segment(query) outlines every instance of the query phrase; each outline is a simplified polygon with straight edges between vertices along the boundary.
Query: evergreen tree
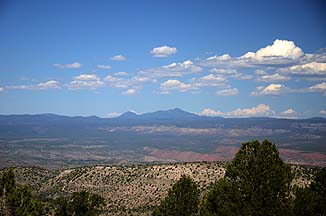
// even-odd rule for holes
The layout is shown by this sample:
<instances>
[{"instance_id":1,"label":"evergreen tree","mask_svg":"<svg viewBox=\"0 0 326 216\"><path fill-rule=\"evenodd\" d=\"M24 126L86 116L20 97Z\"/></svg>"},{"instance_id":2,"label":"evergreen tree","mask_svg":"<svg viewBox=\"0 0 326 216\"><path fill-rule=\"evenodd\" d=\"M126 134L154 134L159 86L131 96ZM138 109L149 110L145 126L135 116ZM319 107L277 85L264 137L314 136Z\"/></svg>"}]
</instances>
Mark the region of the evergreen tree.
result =
<instances>
[{"instance_id":1,"label":"evergreen tree","mask_svg":"<svg viewBox=\"0 0 326 216\"><path fill-rule=\"evenodd\" d=\"M238 200L239 197L237 193L237 189L235 187L234 189L234 184L232 184L226 179L221 179L215 184L213 186L206 196L204 201L201 206L200 211L200 215L205 216L236 216L241 215L241 209L238 205L242 203Z\"/></svg>"},{"instance_id":2,"label":"evergreen tree","mask_svg":"<svg viewBox=\"0 0 326 216\"><path fill-rule=\"evenodd\" d=\"M61 198L57 199L56 202L57 206L56 211L56 215L59 216L68 216L72 215L81 216L92 216L99 215L100 211L100 207L104 204L104 200L101 196L84 191L80 191L82 192L74 192L71 197Z\"/></svg>"},{"instance_id":3,"label":"evergreen tree","mask_svg":"<svg viewBox=\"0 0 326 216\"><path fill-rule=\"evenodd\" d=\"M293 215L298 216L325 216L326 214L326 168L322 168L324 169L319 170L316 175L314 180L309 187L303 188L297 188L295 194L295 198L293 204Z\"/></svg>"},{"instance_id":4,"label":"evergreen tree","mask_svg":"<svg viewBox=\"0 0 326 216\"><path fill-rule=\"evenodd\" d=\"M199 190L197 184L189 177L183 175L172 187L169 191L167 197L163 200L161 202L160 206L155 209L152 216L189 216L196 215L198 211L199 197Z\"/></svg>"},{"instance_id":5,"label":"evergreen tree","mask_svg":"<svg viewBox=\"0 0 326 216\"><path fill-rule=\"evenodd\" d=\"M3 212L5 215L22 216L28 216L32 215L35 216L42 215L46 215L45 209L43 204L39 201L32 197L32 193L30 188L26 185L22 187L15 183L15 179L14 172L11 168L3 173L1 180L1 189L2 193L1 194L2 198Z\"/></svg>"},{"instance_id":6,"label":"evergreen tree","mask_svg":"<svg viewBox=\"0 0 326 216\"><path fill-rule=\"evenodd\" d=\"M215 192L210 193L205 201L202 208L211 208L202 210L203 215L228 215L228 211L237 215L245 215L258 216L262 215L266 216L273 215L290 215L290 201L289 197L290 189L290 184L293 178L290 167L284 163L280 157L276 146L266 139L262 143L255 141L244 143L231 163L227 166L226 171L225 179L215 187ZM214 208L209 207L214 205Z\"/></svg>"}]
</instances>

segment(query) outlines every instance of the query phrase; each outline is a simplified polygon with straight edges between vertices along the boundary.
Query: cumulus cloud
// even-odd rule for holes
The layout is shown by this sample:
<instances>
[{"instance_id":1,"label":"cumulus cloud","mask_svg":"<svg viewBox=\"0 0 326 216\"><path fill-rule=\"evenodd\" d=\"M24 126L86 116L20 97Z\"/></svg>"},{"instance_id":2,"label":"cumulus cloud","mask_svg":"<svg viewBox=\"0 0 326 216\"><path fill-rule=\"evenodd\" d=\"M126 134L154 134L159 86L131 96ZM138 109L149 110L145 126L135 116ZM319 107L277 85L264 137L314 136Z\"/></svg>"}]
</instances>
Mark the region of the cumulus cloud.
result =
<instances>
[{"instance_id":1,"label":"cumulus cloud","mask_svg":"<svg viewBox=\"0 0 326 216\"><path fill-rule=\"evenodd\" d=\"M326 82L323 82L312 86L305 90L312 92L321 92L326 93Z\"/></svg>"},{"instance_id":2,"label":"cumulus cloud","mask_svg":"<svg viewBox=\"0 0 326 216\"><path fill-rule=\"evenodd\" d=\"M124 61L128 59L124 56L120 54L121 55L116 55L111 57L110 59L114 61Z\"/></svg>"},{"instance_id":3,"label":"cumulus cloud","mask_svg":"<svg viewBox=\"0 0 326 216\"><path fill-rule=\"evenodd\" d=\"M191 80L191 84L196 87L213 86L217 87L220 86L225 86L226 78L224 76L220 75L219 75L210 74L205 76L197 78L192 78Z\"/></svg>"},{"instance_id":4,"label":"cumulus cloud","mask_svg":"<svg viewBox=\"0 0 326 216\"><path fill-rule=\"evenodd\" d=\"M86 81L96 80L100 80L99 76L98 78L97 75L93 74L82 74L78 76L75 76L74 78L75 80Z\"/></svg>"},{"instance_id":5,"label":"cumulus cloud","mask_svg":"<svg viewBox=\"0 0 326 216\"><path fill-rule=\"evenodd\" d=\"M152 49L150 52L153 56L154 57L162 58L163 57L167 57L171 55L176 53L177 51L178 50L174 47L164 46L160 46L162 47L157 47Z\"/></svg>"},{"instance_id":6,"label":"cumulus cloud","mask_svg":"<svg viewBox=\"0 0 326 216\"><path fill-rule=\"evenodd\" d=\"M127 90L122 92L122 94L127 95L132 95L137 93L137 90L135 89L127 89Z\"/></svg>"},{"instance_id":7,"label":"cumulus cloud","mask_svg":"<svg viewBox=\"0 0 326 216\"><path fill-rule=\"evenodd\" d=\"M270 116L274 114L274 112L269 105L264 104L260 104L255 107L242 109L240 108L239 108L233 111L227 113L227 116L236 117L243 117L260 116Z\"/></svg>"},{"instance_id":8,"label":"cumulus cloud","mask_svg":"<svg viewBox=\"0 0 326 216\"><path fill-rule=\"evenodd\" d=\"M212 61L224 61L231 60L231 56L228 54L224 54L219 56L217 55L210 57L209 57L205 60Z\"/></svg>"},{"instance_id":9,"label":"cumulus cloud","mask_svg":"<svg viewBox=\"0 0 326 216\"><path fill-rule=\"evenodd\" d=\"M144 70L139 71L138 74L147 77L155 78L174 77L180 77L189 74L198 73L202 72L202 68L196 65L191 61L190 60L186 60L186 61L179 63L174 63L167 65L159 67L146 69Z\"/></svg>"},{"instance_id":10,"label":"cumulus cloud","mask_svg":"<svg viewBox=\"0 0 326 216\"><path fill-rule=\"evenodd\" d=\"M99 64L97 67L100 69L106 69L107 70L113 68L111 66L107 65Z\"/></svg>"},{"instance_id":11,"label":"cumulus cloud","mask_svg":"<svg viewBox=\"0 0 326 216\"><path fill-rule=\"evenodd\" d=\"M168 80L160 84L160 94L168 94L172 92L170 91L174 91L185 92L194 89L194 87L190 84L186 84L178 80Z\"/></svg>"},{"instance_id":12,"label":"cumulus cloud","mask_svg":"<svg viewBox=\"0 0 326 216\"><path fill-rule=\"evenodd\" d=\"M320 113L320 114L325 115L326 115L326 108L325 110L321 110Z\"/></svg>"},{"instance_id":13,"label":"cumulus cloud","mask_svg":"<svg viewBox=\"0 0 326 216\"><path fill-rule=\"evenodd\" d=\"M212 109L206 108L202 110L199 114L205 116L212 116L210 117L220 116L224 115L224 113L220 111L216 111Z\"/></svg>"},{"instance_id":14,"label":"cumulus cloud","mask_svg":"<svg viewBox=\"0 0 326 216\"><path fill-rule=\"evenodd\" d=\"M256 87L256 90L252 92L251 93L252 96L272 95L278 95L282 93L286 90L286 87L284 85L280 84L270 84L266 86L260 86Z\"/></svg>"},{"instance_id":15,"label":"cumulus cloud","mask_svg":"<svg viewBox=\"0 0 326 216\"><path fill-rule=\"evenodd\" d=\"M261 48L255 52L249 52L239 57L232 57L228 54L224 54L220 56L213 56L201 61L201 65L204 66L218 67L227 68L247 68L261 66L270 66L279 67L282 65L286 65L295 63L299 63L300 58L304 57L304 54L300 47L297 47L293 41L283 40L276 39L273 43L274 44Z\"/></svg>"},{"instance_id":16,"label":"cumulus cloud","mask_svg":"<svg viewBox=\"0 0 326 216\"><path fill-rule=\"evenodd\" d=\"M93 90L104 86L104 82L100 80L101 79L94 74L82 74L78 76L75 76L73 80L67 84L67 86L68 88L73 90L82 89L89 89Z\"/></svg>"},{"instance_id":17,"label":"cumulus cloud","mask_svg":"<svg viewBox=\"0 0 326 216\"><path fill-rule=\"evenodd\" d=\"M255 69L255 74L258 75L267 75L268 73L263 70L259 69L257 69L256 71Z\"/></svg>"},{"instance_id":18,"label":"cumulus cloud","mask_svg":"<svg viewBox=\"0 0 326 216\"><path fill-rule=\"evenodd\" d=\"M232 57L228 54L225 54L221 55L216 55L209 57L205 59L200 62L200 65L203 66L215 67L215 69L221 68L225 69L224 68L230 69L231 68L235 68L239 66L241 66L241 64L239 65L235 58ZM212 72L214 72L213 70Z\"/></svg>"},{"instance_id":19,"label":"cumulus cloud","mask_svg":"<svg viewBox=\"0 0 326 216\"><path fill-rule=\"evenodd\" d=\"M260 104L256 106L251 108L239 108L235 110L228 112L215 111L215 110L207 108L203 110L200 114L202 115L209 116L215 116L234 117L260 117L273 116L275 113L271 108L269 105L264 104Z\"/></svg>"},{"instance_id":20,"label":"cumulus cloud","mask_svg":"<svg viewBox=\"0 0 326 216\"><path fill-rule=\"evenodd\" d=\"M122 113L114 112L110 112L112 113L108 113L107 116L108 118L112 118L120 116Z\"/></svg>"},{"instance_id":21,"label":"cumulus cloud","mask_svg":"<svg viewBox=\"0 0 326 216\"><path fill-rule=\"evenodd\" d=\"M252 75L239 73L236 69L229 69L217 68L213 68L209 71L211 72L222 75L232 78L240 80L248 80L253 78L253 76Z\"/></svg>"},{"instance_id":22,"label":"cumulus cloud","mask_svg":"<svg viewBox=\"0 0 326 216\"><path fill-rule=\"evenodd\" d=\"M324 90L322 91L326 90L326 83L324 82L322 82L322 83L314 85L314 86L309 87L309 89L314 90Z\"/></svg>"},{"instance_id":23,"label":"cumulus cloud","mask_svg":"<svg viewBox=\"0 0 326 216\"><path fill-rule=\"evenodd\" d=\"M120 77L114 77L110 75L109 75L105 77L104 80L109 86L117 88L128 88L129 85L128 84L127 80L124 79Z\"/></svg>"},{"instance_id":24,"label":"cumulus cloud","mask_svg":"<svg viewBox=\"0 0 326 216\"><path fill-rule=\"evenodd\" d=\"M293 118L297 117L297 112L291 108L288 109L283 111L277 114L277 116L287 118Z\"/></svg>"},{"instance_id":25,"label":"cumulus cloud","mask_svg":"<svg viewBox=\"0 0 326 216\"><path fill-rule=\"evenodd\" d=\"M293 41L283 40L276 39L273 43L273 44L260 49L256 52L248 52L244 55L239 58L244 59L254 59L259 61L263 61L267 59L285 58L288 59L296 59L300 58L304 54L301 48L297 47L294 43Z\"/></svg>"},{"instance_id":26,"label":"cumulus cloud","mask_svg":"<svg viewBox=\"0 0 326 216\"><path fill-rule=\"evenodd\" d=\"M3 92L5 89L2 87L0 87L0 92Z\"/></svg>"},{"instance_id":27,"label":"cumulus cloud","mask_svg":"<svg viewBox=\"0 0 326 216\"><path fill-rule=\"evenodd\" d=\"M126 72L117 72L113 74L116 76L125 76L130 75Z\"/></svg>"},{"instance_id":28,"label":"cumulus cloud","mask_svg":"<svg viewBox=\"0 0 326 216\"><path fill-rule=\"evenodd\" d=\"M213 68L209 71L211 72L223 75L235 75L240 74L236 71L238 70L232 69L227 69L217 68Z\"/></svg>"},{"instance_id":29,"label":"cumulus cloud","mask_svg":"<svg viewBox=\"0 0 326 216\"><path fill-rule=\"evenodd\" d=\"M257 81L260 82L277 82L290 80L292 78L285 76L281 75L277 73L276 74L270 75L263 75L257 78Z\"/></svg>"},{"instance_id":30,"label":"cumulus cloud","mask_svg":"<svg viewBox=\"0 0 326 216\"><path fill-rule=\"evenodd\" d=\"M55 89L60 88L59 83L58 81L54 80L50 80L43 83L40 83L36 85L36 89Z\"/></svg>"},{"instance_id":31,"label":"cumulus cloud","mask_svg":"<svg viewBox=\"0 0 326 216\"><path fill-rule=\"evenodd\" d=\"M76 69L82 67L82 66L83 65L78 62L73 62L75 63L67 64L54 64L52 65L56 68L65 69Z\"/></svg>"},{"instance_id":32,"label":"cumulus cloud","mask_svg":"<svg viewBox=\"0 0 326 216\"><path fill-rule=\"evenodd\" d=\"M216 92L216 95L221 96L233 96L238 94L239 92L240 91L236 88L229 88L227 89L223 89Z\"/></svg>"},{"instance_id":33,"label":"cumulus cloud","mask_svg":"<svg viewBox=\"0 0 326 216\"><path fill-rule=\"evenodd\" d=\"M279 69L280 72L293 74L298 75L326 75L326 63L316 62L310 62L308 63L301 64L297 65L294 65L290 67L284 68Z\"/></svg>"},{"instance_id":34,"label":"cumulus cloud","mask_svg":"<svg viewBox=\"0 0 326 216\"><path fill-rule=\"evenodd\" d=\"M60 83L58 81L54 80L48 80L50 81L43 82L33 85L17 85L7 86L2 89L15 90L38 90L55 89L59 89L60 87Z\"/></svg>"},{"instance_id":35,"label":"cumulus cloud","mask_svg":"<svg viewBox=\"0 0 326 216\"><path fill-rule=\"evenodd\" d=\"M122 77L116 77L109 75L105 77L104 80L110 87L121 88L125 88L140 89L142 84L152 82L156 82L156 80L146 77L139 76L135 76L130 79L126 79Z\"/></svg>"}]
</instances>

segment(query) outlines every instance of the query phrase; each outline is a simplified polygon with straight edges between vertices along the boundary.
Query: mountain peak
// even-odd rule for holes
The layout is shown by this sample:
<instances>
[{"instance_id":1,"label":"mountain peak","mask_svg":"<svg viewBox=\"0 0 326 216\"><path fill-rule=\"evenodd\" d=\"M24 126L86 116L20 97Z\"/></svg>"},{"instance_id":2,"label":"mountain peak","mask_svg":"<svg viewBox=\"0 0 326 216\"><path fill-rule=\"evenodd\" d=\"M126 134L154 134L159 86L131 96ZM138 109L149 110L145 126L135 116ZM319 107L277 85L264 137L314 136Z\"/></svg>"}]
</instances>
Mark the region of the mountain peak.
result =
<instances>
[{"instance_id":1,"label":"mountain peak","mask_svg":"<svg viewBox=\"0 0 326 216\"><path fill-rule=\"evenodd\" d=\"M164 119L177 119L192 118L197 117L199 116L193 113L187 112L179 108L173 108L175 109L163 110L150 113L146 113L142 115L143 117L147 118Z\"/></svg>"},{"instance_id":2,"label":"mountain peak","mask_svg":"<svg viewBox=\"0 0 326 216\"><path fill-rule=\"evenodd\" d=\"M124 113L117 117L120 118L134 118L138 116L135 112L132 111L128 111Z\"/></svg>"},{"instance_id":3,"label":"mountain peak","mask_svg":"<svg viewBox=\"0 0 326 216\"><path fill-rule=\"evenodd\" d=\"M167 111L180 112L187 112L179 108L175 108Z\"/></svg>"}]
</instances>

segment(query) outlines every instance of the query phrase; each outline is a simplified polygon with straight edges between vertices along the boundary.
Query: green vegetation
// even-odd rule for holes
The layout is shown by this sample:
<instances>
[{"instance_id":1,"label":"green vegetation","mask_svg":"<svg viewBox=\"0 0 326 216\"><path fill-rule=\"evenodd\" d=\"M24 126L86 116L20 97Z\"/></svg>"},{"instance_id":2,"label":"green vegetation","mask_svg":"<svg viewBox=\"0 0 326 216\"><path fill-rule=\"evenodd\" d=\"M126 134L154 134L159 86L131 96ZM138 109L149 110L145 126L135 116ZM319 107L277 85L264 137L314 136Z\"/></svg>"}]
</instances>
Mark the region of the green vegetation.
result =
<instances>
[{"instance_id":1,"label":"green vegetation","mask_svg":"<svg viewBox=\"0 0 326 216\"><path fill-rule=\"evenodd\" d=\"M25 216L29 216L31 215L36 216L41 215L45 215L47 210L48 210L43 203L32 196L32 192L30 188L26 185L24 186L20 186L16 184L13 170L9 169L9 170L5 171L2 176L0 182L0 196L1 194L0 202L1 200L0 211L1 215Z\"/></svg>"},{"instance_id":2,"label":"green vegetation","mask_svg":"<svg viewBox=\"0 0 326 216\"><path fill-rule=\"evenodd\" d=\"M326 169L324 168L317 173L315 178L313 182L311 183L310 187L302 188L296 188L296 194L295 192L296 199L294 200L293 207L293 215L302 216L317 216L326 215Z\"/></svg>"},{"instance_id":3,"label":"green vegetation","mask_svg":"<svg viewBox=\"0 0 326 216\"><path fill-rule=\"evenodd\" d=\"M96 194L92 194L88 192L84 191L80 192L75 192L69 197L62 197L58 198L55 202L57 207L56 208L55 215L60 216L68 216L72 215L79 216L92 216L99 215L101 206L104 204L104 199L100 196Z\"/></svg>"},{"instance_id":4,"label":"green vegetation","mask_svg":"<svg viewBox=\"0 0 326 216\"><path fill-rule=\"evenodd\" d=\"M198 212L199 196L199 190L197 184L189 177L183 175L173 186L168 193L167 197L162 201L159 207L154 210L153 216L162 216L166 215L173 216L190 216L194 215Z\"/></svg>"},{"instance_id":5,"label":"green vegetation","mask_svg":"<svg viewBox=\"0 0 326 216\"><path fill-rule=\"evenodd\" d=\"M275 145L266 139L262 143L255 141L244 143L231 163L227 164L225 176L214 184L203 199L201 205L199 213L197 208L198 200L198 196L196 190L185 186L185 179L195 185L191 178L183 176L172 188L165 199L161 203L159 207L153 212L153 216L160 215L197 215L198 213L202 216L232 216L245 215L258 216L262 215L266 216L283 215L325 215L326 211L326 204L325 200L326 194L326 173L325 169L320 170L309 187L303 188L298 188L294 191L291 183L294 177L291 167L283 162Z\"/></svg>"},{"instance_id":6,"label":"green vegetation","mask_svg":"<svg viewBox=\"0 0 326 216\"><path fill-rule=\"evenodd\" d=\"M54 171L44 169L18 167L14 169L6 169L0 170L0 215L64 215L91 216L103 213L111 215L152 215L156 216L171 215L199 215L203 216L232 215L262 215L317 216L326 215L326 169L304 166L285 164L279 156L276 146L267 140L261 143L257 141L244 143L232 161L227 163L213 162L158 164L110 166L83 167ZM21 183L28 182L35 191L31 191L30 187ZM187 177L183 174L180 179L180 173L187 173Z\"/></svg>"},{"instance_id":7,"label":"green vegetation","mask_svg":"<svg viewBox=\"0 0 326 216\"><path fill-rule=\"evenodd\" d=\"M0 179L0 215L21 216L41 216L49 214L51 211L51 202L43 202L39 199L31 194L32 192L28 185L21 186L16 183L15 178L14 171L11 169L7 169L9 170L4 171ZM100 214L100 207L104 204L104 200L101 196L87 192L83 191L81 192L74 192L72 196L66 197L60 197L54 201L55 209L55 215L62 216L68 216L72 215L79 216L94 216Z\"/></svg>"},{"instance_id":8,"label":"green vegetation","mask_svg":"<svg viewBox=\"0 0 326 216\"><path fill-rule=\"evenodd\" d=\"M208 194L202 206L201 214L204 215L278 215L289 215L290 211L290 187L293 177L290 166L284 164L278 153L276 146L267 140L261 143L256 141L244 143L232 162L227 166L225 178L219 181Z\"/></svg>"}]
</instances>

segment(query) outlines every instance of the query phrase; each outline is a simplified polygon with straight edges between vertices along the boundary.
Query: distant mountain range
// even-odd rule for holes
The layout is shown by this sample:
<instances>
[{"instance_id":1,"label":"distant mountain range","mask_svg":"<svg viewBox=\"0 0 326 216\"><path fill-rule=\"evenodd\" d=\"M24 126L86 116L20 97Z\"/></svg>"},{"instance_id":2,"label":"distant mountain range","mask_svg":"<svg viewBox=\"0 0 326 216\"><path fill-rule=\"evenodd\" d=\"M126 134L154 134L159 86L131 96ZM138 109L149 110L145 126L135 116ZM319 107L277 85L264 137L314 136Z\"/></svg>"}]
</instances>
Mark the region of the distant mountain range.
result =
<instances>
[{"instance_id":1,"label":"distant mountain range","mask_svg":"<svg viewBox=\"0 0 326 216\"><path fill-rule=\"evenodd\" d=\"M106 123L115 122L121 120L140 120L155 121L160 120L164 123L165 120L192 120L190 121L199 120L197 121L204 120L210 121L215 119L216 120L232 121L236 120L240 122L242 121L246 121L250 119L259 121L263 120L267 120L294 121L325 121L326 118L318 117L314 117L306 119L291 119L283 118L261 117L232 118L227 118L216 116L217 117L204 116L189 112L183 110L178 108L173 108L175 109L163 110L140 114L130 111L128 111L116 117L112 118L103 118L95 116L66 116L53 114L49 113L43 114L22 114L4 115L0 115L0 124L13 124L20 123L24 124L52 122L66 121L75 122L101 123L108 122Z\"/></svg>"},{"instance_id":2,"label":"distant mountain range","mask_svg":"<svg viewBox=\"0 0 326 216\"><path fill-rule=\"evenodd\" d=\"M129 111L117 117L119 119L145 119L147 120L154 119L158 120L173 119L177 120L198 118L202 117L196 114L184 111L178 108L174 108L176 109L172 109L163 111L150 112L152 113L137 114Z\"/></svg>"},{"instance_id":3,"label":"distant mountain range","mask_svg":"<svg viewBox=\"0 0 326 216\"><path fill-rule=\"evenodd\" d=\"M63 164L71 164L84 165L102 163L110 163L124 161L130 162L161 161L226 160L232 158L240 144L246 141L268 139L277 144L287 158L296 162L322 165L326 164L326 118L288 119L262 117L240 118L230 118L202 116L176 108L169 110L140 114L129 111L115 118L102 118L95 116L84 117L78 116L73 117L50 114L24 115L0 115L0 164L12 161L23 164L28 163L51 166Z\"/></svg>"}]
</instances>

